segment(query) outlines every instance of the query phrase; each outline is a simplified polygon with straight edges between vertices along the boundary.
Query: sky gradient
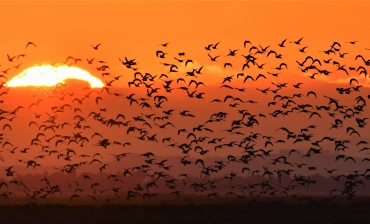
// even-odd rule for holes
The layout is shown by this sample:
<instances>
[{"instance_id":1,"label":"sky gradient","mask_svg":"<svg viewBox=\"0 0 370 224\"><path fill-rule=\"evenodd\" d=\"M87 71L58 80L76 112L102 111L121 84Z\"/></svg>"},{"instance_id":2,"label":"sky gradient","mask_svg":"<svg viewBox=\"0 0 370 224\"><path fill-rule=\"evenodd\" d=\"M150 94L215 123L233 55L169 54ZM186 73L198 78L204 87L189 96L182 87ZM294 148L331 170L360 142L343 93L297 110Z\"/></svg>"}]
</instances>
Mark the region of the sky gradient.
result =
<instances>
[{"instance_id":1,"label":"sky gradient","mask_svg":"<svg viewBox=\"0 0 370 224\"><path fill-rule=\"evenodd\" d=\"M348 188L343 179L353 181L351 174L368 181L366 164L370 159L367 152L368 134L366 103L370 97L368 71L370 63L370 33L366 31L369 2L307 2L251 2L153 2L85 2L2 2L4 20L0 40L0 63L1 81L6 82L31 66L47 64L68 64L85 70L105 84L104 88L90 89L88 83L68 80L66 85L58 84L55 88L15 87L6 88L3 83L0 90L1 110L1 166L7 169L1 180L9 182L19 175L48 172L109 174L114 174L131 184L121 186L118 180L110 191L119 186L127 191L138 184L125 176L137 172L146 177L137 181L148 188L149 182L161 181L161 187L179 190L175 185L164 182L172 177L182 181L179 175L185 172L197 181L209 181L213 178L220 178L229 185L236 176L242 182L256 173L274 182L268 190L260 189L260 195L282 190L279 185L288 186L292 179L304 187L312 184L310 176L320 174L329 179L343 175L341 194L353 197L355 183ZM155 160L150 161L150 156L144 157L147 152L155 153ZM279 183L283 169L285 181ZM117 156L126 152L128 157ZM137 64L127 65L130 60ZM300 180L296 175L304 175Z\"/></svg>"}]
</instances>

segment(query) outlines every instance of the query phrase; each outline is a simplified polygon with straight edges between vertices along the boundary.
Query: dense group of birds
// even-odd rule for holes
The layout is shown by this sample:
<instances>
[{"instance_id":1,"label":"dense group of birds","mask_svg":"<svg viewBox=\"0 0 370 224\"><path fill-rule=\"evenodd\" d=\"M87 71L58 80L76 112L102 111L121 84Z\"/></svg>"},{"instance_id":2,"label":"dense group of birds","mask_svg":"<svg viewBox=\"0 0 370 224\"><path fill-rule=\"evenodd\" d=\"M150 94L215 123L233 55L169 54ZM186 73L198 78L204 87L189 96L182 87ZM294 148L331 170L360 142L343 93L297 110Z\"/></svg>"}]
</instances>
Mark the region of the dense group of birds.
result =
<instances>
[{"instance_id":1,"label":"dense group of birds","mask_svg":"<svg viewBox=\"0 0 370 224\"><path fill-rule=\"evenodd\" d=\"M370 169L338 172L343 163L352 163L353 167L370 161L368 154L366 104L370 96L365 94L368 87L360 85L361 80L367 80L367 69L370 65L370 60L364 55L349 52L351 47L360 45L357 41L333 42L320 52L310 52L304 38L287 40L264 47L249 40L240 43L239 49L230 49L226 52L219 51L222 42L207 44L201 52L210 59L201 66L185 52L171 53L171 43L159 44L152 57L168 72L160 74L152 74L139 67L139 59L132 59L128 56L117 58L125 71L118 75L111 74L109 62L94 58L81 58L68 56L65 62L51 64L55 66L87 64L98 71L106 85L100 89L84 88L75 92L62 82L51 88L40 88L34 96L34 102L27 102L12 109L6 104L13 87L6 86L12 71L18 72L22 63L16 64L27 55L6 55L11 67L2 71L0 122L2 130L0 135L1 145L0 162L7 165L10 158L19 158L17 163L7 166L0 176L4 181L0 183L0 199L8 199L12 197L27 197L32 201L45 200L54 196L65 196L66 189L74 189L68 197L71 202L87 197L99 203L102 193L110 193L118 200L129 201L136 197L146 201L156 196L160 188L164 188L174 197L186 194L204 194L208 200L224 197L246 199L250 196L298 196L290 191L308 188L320 183L310 177L321 169L343 187L326 192L329 197L352 198L356 196L356 187L364 186L370 178ZM42 188L35 188L22 180L17 169L22 166L35 173L47 159L57 159L53 171L73 176L81 167L90 167L92 173L106 173L106 179L113 187L104 190L103 183L94 181L93 176L83 173L83 180L53 183L45 176L39 181L44 184ZM348 76L349 82L324 95L317 94L314 90L303 92L304 80L315 80L318 76L331 77L339 74ZM294 114L299 121L315 120L314 124L295 130L285 125L274 129L274 135L254 131L261 125L270 125L271 121L285 118ZM34 114L33 119L25 123L25 129L32 129L34 135L27 146L23 146L19 140L7 138L13 130L13 120L20 119L26 114ZM210 65L216 65L231 74L220 79L216 88L219 98L207 98L209 86L205 77L205 69ZM321 167L311 165L312 157L317 160L323 152L325 144L331 146L330 150L336 154L335 160L339 167L327 167L324 160ZM307 74L300 83L279 82L280 76L298 66L299 70L294 72ZM119 110L118 104L114 103L105 108L99 107L109 97L114 98L114 102L125 102L128 107L113 115L108 112ZM298 52L302 57L291 63L285 61L282 52L286 49ZM204 102L194 113L181 104L184 99ZM261 175L262 181L252 183L244 182L236 184L234 179ZM168 150L178 151L178 156L170 156L166 159L159 159L158 153ZM206 120L199 120L208 108L225 108L220 111L213 111ZM143 153L137 153L141 142L152 145L151 149ZM266 109L255 114L250 108L257 104L266 104ZM115 83L122 82L122 76L132 77L124 87L116 88ZM146 177L136 183L127 183L128 178L137 175ZM118 170L109 170L109 159L121 164ZM247 86L262 80L270 86L264 88ZM91 51L104 51L104 43L90 46ZM279 144L290 150L284 155L274 149ZM257 96L269 97L269 102L259 102L250 98ZM116 138L105 131L113 128L123 137ZM36 43L28 42L25 50L37 50ZM84 106L89 102L100 110L88 111ZM342 97L352 97L350 104L343 104ZM280 94L287 89L297 91L292 95ZM22 188L22 194L14 194L13 187ZM192 128L181 127L180 120L186 119L186 124ZM346 137L336 135L334 130L342 130ZM138 164L130 168L126 165L128 160ZM325 137L319 137L318 128L325 131ZM182 170L178 176L171 173L173 169ZM310 175L303 175L299 172L307 168ZM128 109L137 115L131 117L127 116ZM48 109L39 109L48 100ZM86 182L90 187L83 189L81 181ZM252 169L252 165L264 164L258 169ZM71 120L60 120L66 113ZM318 98L327 103L317 105ZM173 93L178 94L176 99L170 98ZM299 200L311 199L302 195ZM243 60L240 65L232 60ZM206 158L217 158L213 163ZM196 181L188 182L192 176ZM221 193L223 189L227 189L227 193ZM281 180L289 177L289 181Z\"/></svg>"}]
</instances>

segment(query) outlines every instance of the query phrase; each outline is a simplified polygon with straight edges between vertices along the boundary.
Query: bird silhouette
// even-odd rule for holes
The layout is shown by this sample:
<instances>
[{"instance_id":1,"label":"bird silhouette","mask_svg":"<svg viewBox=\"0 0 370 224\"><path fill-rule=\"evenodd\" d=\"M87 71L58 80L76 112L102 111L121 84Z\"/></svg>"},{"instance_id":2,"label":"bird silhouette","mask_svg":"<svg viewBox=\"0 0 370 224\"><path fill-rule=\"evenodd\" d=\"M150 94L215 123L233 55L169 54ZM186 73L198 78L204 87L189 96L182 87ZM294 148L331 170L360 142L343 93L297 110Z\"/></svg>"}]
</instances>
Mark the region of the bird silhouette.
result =
<instances>
[{"instance_id":1,"label":"bird silhouette","mask_svg":"<svg viewBox=\"0 0 370 224\"><path fill-rule=\"evenodd\" d=\"M102 44L100 43L98 44L94 46L95 45L90 45L94 50L98 50L100 45Z\"/></svg>"},{"instance_id":2,"label":"bird silhouette","mask_svg":"<svg viewBox=\"0 0 370 224\"><path fill-rule=\"evenodd\" d=\"M27 49L29 45L34 45L32 46L37 47L33 42L29 42L27 43L25 48Z\"/></svg>"},{"instance_id":3,"label":"bird silhouette","mask_svg":"<svg viewBox=\"0 0 370 224\"><path fill-rule=\"evenodd\" d=\"M330 196L353 198L367 182L369 171L365 166L370 160L368 142L366 135L368 129L367 102L370 98L366 82L369 63L361 41L349 41L342 44L333 40L322 51L314 51L307 38L303 46L303 37L295 41L288 37L283 40L265 44L245 40L242 47L228 47L226 42L210 44L204 46L210 61L204 64L192 54L174 49L175 45L169 42L157 45L156 55L150 54L154 64L165 70L151 71L144 69L145 63L127 56L120 56L118 65L124 69L122 74L112 60L101 60L99 55L83 55L79 58L68 56L64 63L72 66L85 65L91 68L104 85L100 90L92 87L74 88L67 83L59 83L52 87L39 87L28 96L30 100L13 101L16 90L5 82L32 56L27 54L7 55L8 62L22 61L2 69L0 77L4 79L0 86L0 120L2 124L0 160L4 163L5 179L0 182L0 197L14 197L11 191L32 202L39 200L46 201L60 194L74 204L83 203L84 199L98 204L125 200L129 203L136 203L140 200L153 200L158 192L179 201L189 197L189 193L206 197L213 202L225 200L247 200L249 195L257 198L253 203L260 197L287 197L298 202L310 202L318 199L304 195L307 190L324 189L328 197L325 203L335 199ZM26 168L30 172L46 169L53 162L54 172L65 174L65 178L53 178L48 174L32 177L35 181L29 181L20 171ZM28 42L25 49L40 50L33 42ZM334 187L325 188L328 180L332 181ZM90 45L95 51L100 49L100 45ZM59 63L53 63L55 70ZM297 73L297 77L290 76Z\"/></svg>"}]
</instances>

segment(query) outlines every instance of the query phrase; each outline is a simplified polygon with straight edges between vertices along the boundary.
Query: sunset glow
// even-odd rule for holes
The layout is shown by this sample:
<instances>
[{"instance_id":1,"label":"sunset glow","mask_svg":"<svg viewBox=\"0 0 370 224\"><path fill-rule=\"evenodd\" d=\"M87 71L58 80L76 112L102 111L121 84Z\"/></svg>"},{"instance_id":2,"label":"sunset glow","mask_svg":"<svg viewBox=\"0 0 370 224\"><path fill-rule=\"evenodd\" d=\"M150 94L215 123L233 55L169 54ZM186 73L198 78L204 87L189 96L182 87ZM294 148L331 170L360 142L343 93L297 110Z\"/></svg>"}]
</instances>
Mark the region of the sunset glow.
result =
<instances>
[{"instance_id":1,"label":"sunset glow","mask_svg":"<svg viewBox=\"0 0 370 224\"><path fill-rule=\"evenodd\" d=\"M7 84L10 87L33 86L54 86L58 83L64 83L68 79L73 79L85 81L89 83L91 88L99 88L104 86L101 80L93 76L88 72L82 69L75 67L61 66L43 65L41 66L37 66L31 67L26 69L16 76L10 80Z\"/></svg>"},{"instance_id":2,"label":"sunset glow","mask_svg":"<svg viewBox=\"0 0 370 224\"><path fill-rule=\"evenodd\" d=\"M2 13L0 56L0 223L175 223L179 224L228 223L369 223L370 190L370 32L366 32L370 1L250 1L82 1L16 1L1 1Z\"/></svg>"}]
</instances>

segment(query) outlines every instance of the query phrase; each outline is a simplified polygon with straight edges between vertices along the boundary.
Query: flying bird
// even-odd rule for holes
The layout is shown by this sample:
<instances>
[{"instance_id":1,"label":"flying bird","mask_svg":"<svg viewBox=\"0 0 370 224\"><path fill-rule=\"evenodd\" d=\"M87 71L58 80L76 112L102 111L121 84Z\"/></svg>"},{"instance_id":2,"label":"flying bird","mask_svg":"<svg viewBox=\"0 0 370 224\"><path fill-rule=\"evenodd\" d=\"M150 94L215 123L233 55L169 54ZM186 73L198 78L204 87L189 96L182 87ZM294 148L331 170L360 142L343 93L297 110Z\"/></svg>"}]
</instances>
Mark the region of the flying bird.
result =
<instances>
[{"instance_id":1,"label":"flying bird","mask_svg":"<svg viewBox=\"0 0 370 224\"><path fill-rule=\"evenodd\" d=\"M95 45L90 45L94 50L98 50L100 45L103 43L100 43L98 44L94 46Z\"/></svg>"}]
</instances>

